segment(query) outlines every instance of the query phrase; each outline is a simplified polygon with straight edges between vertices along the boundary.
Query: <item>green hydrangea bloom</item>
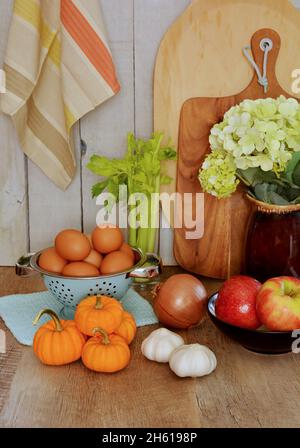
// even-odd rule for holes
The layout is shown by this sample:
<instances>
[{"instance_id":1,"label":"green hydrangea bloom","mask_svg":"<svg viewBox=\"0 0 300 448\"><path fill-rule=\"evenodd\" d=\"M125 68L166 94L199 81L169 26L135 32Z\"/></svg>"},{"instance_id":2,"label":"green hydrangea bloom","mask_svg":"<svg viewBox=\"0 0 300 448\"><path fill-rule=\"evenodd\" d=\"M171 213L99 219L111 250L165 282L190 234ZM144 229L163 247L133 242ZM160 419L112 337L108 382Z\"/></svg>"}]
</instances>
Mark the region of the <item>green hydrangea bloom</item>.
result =
<instances>
[{"instance_id":1,"label":"green hydrangea bloom","mask_svg":"<svg viewBox=\"0 0 300 448\"><path fill-rule=\"evenodd\" d=\"M209 154L206 158L202 166L202 170L200 170L199 177L200 182L204 191L219 198L225 198L230 196L236 189L239 182L236 176L236 166L233 158L230 154L223 150L216 150Z\"/></svg>"},{"instance_id":2,"label":"green hydrangea bloom","mask_svg":"<svg viewBox=\"0 0 300 448\"><path fill-rule=\"evenodd\" d=\"M256 167L266 172L273 171L279 177L285 170L294 152L300 151L300 105L296 99L281 96L275 100L271 98L254 100L245 100L238 105L234 106L225 113L223 121L213 126L210 133L209 140L212 153L208 155L200 171L199 179L204 190L220 198L228 196L236 189L236 169L245 170L249 168ZM221 159L224 163L221 169L218 163ZM216 173L212 174L215 168Z\"/></svg>"}]
</instances>

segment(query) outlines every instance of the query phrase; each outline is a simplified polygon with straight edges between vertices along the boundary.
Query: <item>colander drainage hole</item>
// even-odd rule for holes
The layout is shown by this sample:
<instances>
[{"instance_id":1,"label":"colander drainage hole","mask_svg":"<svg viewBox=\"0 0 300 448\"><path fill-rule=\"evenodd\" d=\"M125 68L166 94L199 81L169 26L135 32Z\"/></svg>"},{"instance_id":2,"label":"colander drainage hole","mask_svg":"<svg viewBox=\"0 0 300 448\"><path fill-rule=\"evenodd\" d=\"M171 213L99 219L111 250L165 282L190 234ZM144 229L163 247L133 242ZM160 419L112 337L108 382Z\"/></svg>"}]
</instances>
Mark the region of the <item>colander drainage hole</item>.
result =
<instances>
[{"instance_id":1,"label":"colander drainage hole","mask_svg":"<svg viewBox=\"0 0 300 448\"><path fill-rule=\"evenodd\" d=\"M68 288L68 290L67 288L68 292L72 291Z\"/></svg>"}]
</instances>

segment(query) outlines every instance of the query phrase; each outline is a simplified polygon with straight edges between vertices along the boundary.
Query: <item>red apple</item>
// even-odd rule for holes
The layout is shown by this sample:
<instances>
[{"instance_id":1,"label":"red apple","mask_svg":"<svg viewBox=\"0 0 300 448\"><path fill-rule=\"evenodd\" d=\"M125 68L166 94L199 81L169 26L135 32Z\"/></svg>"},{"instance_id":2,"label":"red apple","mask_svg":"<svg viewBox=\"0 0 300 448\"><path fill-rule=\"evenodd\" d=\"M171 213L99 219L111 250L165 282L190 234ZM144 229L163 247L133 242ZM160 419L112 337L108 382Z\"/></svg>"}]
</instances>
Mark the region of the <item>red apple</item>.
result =
<instances>
[{"instance_id":1,"label":"red apple","mask_svg":"<svg viewBox=\"0 0 300 448\"><path fill-rule=\"evenodd\" d=\"M239 275L233 277L225 282L219 291L218 298L216 302L216 316L223 321L239 327L250 329L257 329L261 324L256 312L256 296L261 287L261 283L251 277Z\"/></svg>"},{"instance_id":2,"label":"red apple","mask_svg":"<svg viewBox=\"0 0 300 448\"><path fill-rule=\"evenodd\" d=\"M271 331L291 331L296 329L300 329L300 280L295 277L279 277L268 280L262 287L258 294L256 306L258 316L262 323Z\"/></svg>"}]
</instances>

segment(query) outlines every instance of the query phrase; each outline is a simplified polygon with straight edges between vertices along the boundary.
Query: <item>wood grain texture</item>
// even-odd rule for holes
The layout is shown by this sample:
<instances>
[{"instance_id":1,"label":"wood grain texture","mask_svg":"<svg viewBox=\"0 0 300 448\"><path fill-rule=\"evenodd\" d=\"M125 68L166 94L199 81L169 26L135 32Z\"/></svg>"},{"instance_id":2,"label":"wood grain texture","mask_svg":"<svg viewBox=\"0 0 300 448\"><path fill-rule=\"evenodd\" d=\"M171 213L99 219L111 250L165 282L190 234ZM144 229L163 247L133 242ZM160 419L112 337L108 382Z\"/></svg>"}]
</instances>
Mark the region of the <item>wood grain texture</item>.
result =
<instances>
[{"instance_id":1,"label":"wood grain texture","mask_svg":"<svg viewBox=\"0 0 300 448\"><path fill-rule=\"evenodd\" d=\"M216 123L221 121L225 112L245 99L253 99L270 97L275 98L281 95L292 96L280 87L275 73L277 60L281 46L281 40L276 31L269 29L261 29L254 34L251 41L252 55L260 68L263 64L263 53L260 48L261 39L268 38L273 41L273 49L269 54L267 75L269 86L266 93L258 83L256 73L248 86L240 94L221 98L196 98L187 100L184 104L181 113L179 131L179 149L177 179L177 191L182 194L188 192L194 195L202 191L198 179L198 173L206 154L210 151L209 144L209 135L211 127ZM240 273L243 268L243 261L246 231L252 208L244 198L245 191L241 186L232 198L221 201L207 194L205 196L205 234L200 240L189 240L185 238L186 228L175 230L175 243L174 247L176 258L180 265L191 271L205 276L217 278L227 278L234 274Z\"/></svg>"},{"instance_id":2,"label":"wood grain texture","mask_svg":"<svg viewBox=\"0 0 300 448\"><path fill-rule=\"evenodd\" d=\"M158 123L173 140L180 143L178 138L180 113L182 106L189 98L206 97L216 98L233 95L245 88L251 82L253 70L242 54L242 47L248 44L254 32L267 26L278 31L282 39L282 45L276 68L276 74L282 88L291 96L292 72L300 63L300 58L297 50L300 46L300 37L297 31L297 23L300 23L300 15L287 0L276 2L270 0L245 2L241 0L213 0L208 3L203 0L194 0L183 14L168 31L161 44L156 63L154 83L154 127ZM208 247L199 255L197 242L190 242L189 250L199 259L196 263L189 261L175 249L178 261L191 270L199 272L197 265L199 260L204 261L208 252ZM219 217L221 225L232 237L231 249L240 240L240 232L232 231L231 225L221 218L222 210L229 210L238 199L234 198L229 202L219 203L220 211ZM232 260L229 265L221 254L220 260L224 267L223 271L200 270L202 274L225 277L227 273L239 270L240 260ZM176 164L167 162L168 173L176 180ZM206 224L205 239L209 240L216 229L210 229ZM212 125L216 119L221 119L221 115L211 115L205 122ZM176 187L174 183L163 189L172 193ZM182 240L182 231L176 234L175 245ZM190 134L190 144L198 138L197 129L190 130L196 134L196 139ZM210 249L211 257L215 256L214 251ZM240 211L242 219L246 212ZM225 111L230 104L223 106ZM223 229L217 231L217 237ZM202 114L196 118L202 119Z\"/></svg>"},{"instance_id":3,"label":"wood grain texture","mask_svg":"<svg viewBox=\"0 0 300 448\"><path fill-rule=\"evenodd\" d=\"M80 362L64 367L45 367L34 356L31 348L19 345L8 333L11 348L6 356L0 355L1 384L0 395L0 427L99 427L103 428L126 427L158 427L162 428L213 427L300 427L300 387L299 383L300 367L300 355L264 356L250 353L231 341L217 330L207 319L201 326L192 330L180 332L187 343L197 342L208 345L216 354L218 362L217 370L211 376L195 379L180 379L171 372L167 365L159 364L146 360L141 354L140 347L143 340L156 326L140 327L132 347L132 357L129 367L120 373L109 375L93 373L84 368ZM40 277L16 278L13 269L1 268L0 273L0 295L18 292L30 292L44 289ZM221 283L205 279L205 283L209 293L216 291ZM184 272L179 268L166 268L163 273L164 278L176 272ZM149 292L144 292L145 297L149 297ZM5 328L1 322L0 328Z\"/></svg>"},{"instance_id":4,"label":"wood grain texture","mask_svg":"<svg viewBox=\"0 0 300 448\"><path fill-rule=\"evenodd\" d=\"M0 329L6 331L6 354L0 354L0 415L3 408L6 403L11 391L10 389L13 378L18 368L23 352L23 346L17 342L10 332L6 328L3 322L0 319ZM26 279L16 276L13 268L5 268L1 267L0 272L1 296L12 294L33 292L45 289L42 280L39 276L34 276Z\"/></svg>"},{"instance_id":5,"label":"wood grain texture","mask_svg":"<svg viewBox=\"0 0 300 448\"><path fill-rule=\"evenodd\" d=\"M7 265L14 264L16 259L25 252L27 251L27 218L26 175L25 158L19 147L15 131L10 119L0 112L1 157L0 168L0 240L1 244L0 259L0 265ZM4 59L9 27L12 11L13 0L6 0L0 4L0 67L2 67Z\"/></svg>"}]
</instances>

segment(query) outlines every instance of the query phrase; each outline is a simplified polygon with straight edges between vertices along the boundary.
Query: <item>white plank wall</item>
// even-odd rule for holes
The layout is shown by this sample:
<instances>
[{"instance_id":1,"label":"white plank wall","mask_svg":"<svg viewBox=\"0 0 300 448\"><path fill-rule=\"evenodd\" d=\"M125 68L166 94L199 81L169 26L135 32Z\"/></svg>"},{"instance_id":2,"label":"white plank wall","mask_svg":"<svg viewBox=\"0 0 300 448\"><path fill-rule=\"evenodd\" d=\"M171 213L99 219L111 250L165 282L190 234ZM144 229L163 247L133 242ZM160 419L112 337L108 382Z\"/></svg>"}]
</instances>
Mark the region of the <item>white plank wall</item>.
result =
<instances>
[{"instance_id":1,"label":"white plank wall","mask_svg":"<svg viewBox=\"0 0 300 448\"><path fill-rule=\"evenodd\" d=\"M134 20L135 40L135 108L136 132L141 137L148 137L153 131L153 103L152 99L153 87L153 73L156 56L161 40L168 29L176 19L185 9L189 4L191 0L135 0Z\"/></svg>"},{"instance_id":2,"label":"white plank wall","mask_svg":"<svg viewBox=\"0 0 300 448\"><path fill-rule=\"evenodd\" d=\"M43 248L53 245L53 240L56 234L64 228L74 228L81 229L82 214L81 209L81 187L80 168L79 133L77 124L74 130L78 167L76 175L72 183L65 192L61 190L46 177L40 169L28 159L28 207L29 241L30 251L37 251Z\"/></svg>"},{"instance_id":3,"label":"white plank wall","mask_svg":"<svg viewBox=\"0 0 300 448\"><path fill-rule=\"evenodd\" d=\"M115 97L84 118L81 123L82 138L87 142L87 152L81 162L79 144L79 128L75 129L74 135L76 143L78 166L76 178L65 193L56 188L29 160L27 164L20 149L11 122L0 114L1 153L0 170L0 265L13 265L18 257L28 250L37 250L50 244L56 232L64 227L83 228L88 233L95 224L97 206L91 198L90 190L96 179L85 167L91 154L96 152L113 157L118 157L124 155L127 131L135 131L138 136L147 137L151 134L153 127L153 114L152 91L155 56L161 39L171 24L189 4L191 0L99 0L107 27L112 51L122 88L121 92ZM2 66L9 24L12 10L13 0L0 0L0 67ZM172 261L172 242L169 241L160 247L166 259ZM293 5L300 8L300 0L292 0Z\"/></svg>"},{"instance_id":4,"label":"white plank wall","mask_svg":"<svg viewBox=\"0 0 300 448\"><path fill-rule=\"evenodd\" d=\"M134 130L135 115L134 104L134 32L133 22L134 6L133 0L100 0L104 18L109 36L110 46L116 66L118 76L121 86L120 93L102 105L92 113L86 116L81 122L82 137L87 145L87 152L83 159L82 174L83 216L84 230L88 233L95 226L98 207L91 197L91 187L98 179L85 168L91 155L97 153L111 157L121 157L124 153L127 133Z\"/></svg>"},{"instance_id":5,"label":"white plank wall","mask_svg":"<svg viewBox=\"0 0 300 448\"><path fill-rule=\"evenodd\" d=\"M135 0L135 17L134 15L135 35L135 102L136 132L138 136L143 137L149 136L153 130L153 77L156 54L160 43L165 33L171 25L190 3L190 0L173 1L171 0ZM173 265L177 264L173 254L173 231L168 229L161 229L159 241L159 251L165 265Z\"/></svg>"},{"instance_id":6,"label":"white plank wall","mask_svg":"<svg viewBox=\"0 0 300 448\"><path fill-rule=\"evenodd\" d=\"M7 265L13 264L18 256L22 253L26 252L28 245L27 234L27 201L26 168L25 159L18 145L17 138L11 120L1 114L0 117L0 150L1 154L0 161L0 265ZM2 0L0 8L0 68L3 62L12 10L13 0Z\"/></svg>"}]
</instances>

